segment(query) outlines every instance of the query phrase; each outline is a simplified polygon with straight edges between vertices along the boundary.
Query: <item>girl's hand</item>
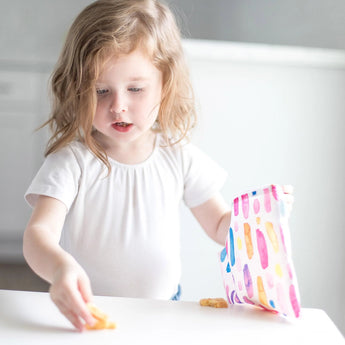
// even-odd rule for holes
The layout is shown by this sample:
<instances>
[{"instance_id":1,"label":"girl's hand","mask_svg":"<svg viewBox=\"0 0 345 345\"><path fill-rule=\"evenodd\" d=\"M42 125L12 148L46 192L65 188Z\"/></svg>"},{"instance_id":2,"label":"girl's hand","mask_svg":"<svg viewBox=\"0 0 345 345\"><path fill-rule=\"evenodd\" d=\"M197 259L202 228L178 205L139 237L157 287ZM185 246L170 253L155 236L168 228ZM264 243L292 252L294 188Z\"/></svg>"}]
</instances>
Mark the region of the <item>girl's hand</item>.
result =
<instances>
[{"instance_id":1,"label":"girl's hand","mask_svg":"<svg viewBox=\"0 0 345 345\"><path fill-rule=\"evenodd\" d=\"M96 322L85 304L91 301L92 295L89 279L83 269L79 265L72 263L73 264L62 265L55 274L50 289L50 294L51 298L63 315L81 332L84 328L85 323L92 325Z\"/></svg>"},{"instance_id":2,"label":"girl's hand","mask_svg":"<svg viewBox=\"0 0 345 345\"><path fill-rule=\"evenodd\" d=\"M285 210L287 214L288 219L291 213L294 200L293 191L293 187L290 185L284 185L282 187L284 194L284 200L286 208Z\"/></svg>"}]
</instances>

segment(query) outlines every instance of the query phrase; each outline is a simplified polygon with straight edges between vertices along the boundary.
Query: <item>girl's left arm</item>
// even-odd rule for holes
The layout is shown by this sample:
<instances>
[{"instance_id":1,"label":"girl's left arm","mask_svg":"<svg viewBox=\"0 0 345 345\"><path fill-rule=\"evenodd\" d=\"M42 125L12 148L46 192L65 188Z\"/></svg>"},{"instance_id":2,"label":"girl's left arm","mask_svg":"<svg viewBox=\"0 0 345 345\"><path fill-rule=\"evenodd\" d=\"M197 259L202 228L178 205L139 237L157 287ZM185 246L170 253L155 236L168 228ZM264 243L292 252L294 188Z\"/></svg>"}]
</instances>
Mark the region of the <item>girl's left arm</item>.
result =
<instances>
[{"instance_id":1,"label":"girl's left arm","mask_svg":"<svg viewBox=\"0 0 345 345\"><path fill-rule=\"evenodd\" d=\"M205 231L208 236L216 242L222 245L225 245L226 236L230 225L231 213L230 206L226 203L220 192L213 197L204 203L196 207L191 208L191 212Z\"/></svg>"},{"instance_id":2,"label":"girl's left arm","mask_svg":"<svg viewBox=\"0 0 345 345\"><path fill-rule=\"evenodd\" d=\"M229 227L230 227L231 215L231 209L224 199L220 193L219 193L204 203L198 206L190 209L192 213L210 238L211 238L216 242L222 245L225 245L225 242ZM288 216L291 214L292 206L294 201L293 192L293 187L290 185L283 185L282 188L284 193L283 197L286 204Z\"/></svg>"}]
</instances>

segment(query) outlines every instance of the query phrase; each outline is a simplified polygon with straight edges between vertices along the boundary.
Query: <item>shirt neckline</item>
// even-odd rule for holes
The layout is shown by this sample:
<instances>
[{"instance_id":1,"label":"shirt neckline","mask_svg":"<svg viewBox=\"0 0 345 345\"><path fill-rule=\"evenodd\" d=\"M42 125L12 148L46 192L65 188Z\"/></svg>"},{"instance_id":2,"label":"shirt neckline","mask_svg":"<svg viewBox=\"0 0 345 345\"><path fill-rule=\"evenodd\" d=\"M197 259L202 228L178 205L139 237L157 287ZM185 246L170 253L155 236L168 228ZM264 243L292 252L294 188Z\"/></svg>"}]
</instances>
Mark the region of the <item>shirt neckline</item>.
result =
<instances>
[{"instance_id":1,"label":"shirt neckline","mask_svg":"<svg viewBox=\"0 0 345 345\"><path fill-rule=\"evenodd\" d=\"M128 168L135 168L142 167L150 163L153 159L157 150L158 147L161 140L161 136L158 134L156 134L155 138L154 145L153 149L149 156L143 161L138 163L132 164L121 163L115 159L108 156L108 160L111 165L115 165Z\"/></svg>"}]
</instances>

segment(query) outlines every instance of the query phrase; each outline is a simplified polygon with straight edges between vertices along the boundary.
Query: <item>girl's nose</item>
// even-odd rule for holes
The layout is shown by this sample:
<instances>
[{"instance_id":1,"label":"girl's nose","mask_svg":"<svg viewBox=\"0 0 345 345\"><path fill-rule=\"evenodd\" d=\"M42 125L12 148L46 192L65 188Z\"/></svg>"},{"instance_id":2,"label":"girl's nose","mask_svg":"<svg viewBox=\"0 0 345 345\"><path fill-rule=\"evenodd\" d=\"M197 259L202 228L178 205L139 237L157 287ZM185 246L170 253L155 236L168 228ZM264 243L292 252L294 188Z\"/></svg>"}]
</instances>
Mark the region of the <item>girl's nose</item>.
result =
<instances>
[{"instance_id":1,"label":"girl's nose","mask_svg":"<svg viewBox=\"0 0 345 345\"><path fill-rule=\"evenodd\" d=\"M116 95L113 100L110 107L110 112L116 114L120 114L128 111L128 108L127 103L124 96Z\"/></svg>"}]
</instances>

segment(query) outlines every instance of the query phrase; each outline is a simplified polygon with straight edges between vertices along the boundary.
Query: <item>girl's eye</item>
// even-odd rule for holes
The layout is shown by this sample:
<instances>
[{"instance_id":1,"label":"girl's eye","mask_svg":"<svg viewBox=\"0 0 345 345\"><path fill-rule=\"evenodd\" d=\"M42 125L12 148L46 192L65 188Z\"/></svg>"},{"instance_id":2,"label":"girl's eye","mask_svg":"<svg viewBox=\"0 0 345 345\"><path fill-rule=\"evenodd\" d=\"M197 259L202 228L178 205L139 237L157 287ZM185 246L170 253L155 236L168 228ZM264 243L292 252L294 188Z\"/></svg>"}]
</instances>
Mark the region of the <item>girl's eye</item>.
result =
<instances>
[{"instance_id":1,"label":"girl's eye","mask_svg":"<svg viewBox=\"0 0 345 345\"><path fill-rule=\"evenodd\" d=\"M138 88L132 87L134 88L129 88L128 91L133 92L139 92L143 90L142 88Z\"/></svg>"},{"instance_id":2,"label":"girl's eye","mask_svg":"<svg viewBox=\"0 0 345 345\"><path fill-rule=\"evenodd\" d=\"M97 89L96 91L97 95L103 95L107 93L109 91L106 89Z\"/></svg>"}]
</instances>

